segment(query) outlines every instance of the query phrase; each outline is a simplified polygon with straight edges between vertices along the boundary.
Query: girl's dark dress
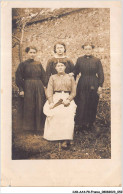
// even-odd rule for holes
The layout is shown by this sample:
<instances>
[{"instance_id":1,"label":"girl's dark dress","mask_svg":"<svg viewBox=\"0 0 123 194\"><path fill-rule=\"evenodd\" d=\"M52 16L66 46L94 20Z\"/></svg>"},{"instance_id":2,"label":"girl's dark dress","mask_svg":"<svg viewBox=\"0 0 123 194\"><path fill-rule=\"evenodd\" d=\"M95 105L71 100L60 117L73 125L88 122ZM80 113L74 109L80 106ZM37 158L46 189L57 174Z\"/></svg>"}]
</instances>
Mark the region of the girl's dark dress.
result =
<instances>
[{"instance_id":1,"label":"girl's dark dress","mask_svg":"<svg viewBox=\"0 0 123 194\"><path fill-rule=\"evenodd\" d=\"M16 83L19 88L19 91L24 91L24 95L23 114L23 129L26 130L34 130L41 131L42 126L44 118L43 111L43 106L45 102L45 96L44 89L43 85L46 86L46 77L45 72L40 62L37 62L32 59L29 59L19 64L19 66L16 72Z\"/></svg>"},{"instance_id":2,"label":"girl's dark dress","mask_svg":"<svg viewBox=\"0 0 123 194\"><path fill-rule=\"evenodd\" d=\"M59 62L60 63L64 63L66 67L65 72L66 73L68 74L69 73L73 72L74 66L73 62L69 59L67 57L61 58L56 58L54 57L48 61L46 69L47 80L49 80L50 76L56 74L57 74L57 72L55 68L55 65Z\"/></svg>"},{"instance_id":3,"label":"girl's dark dress","mask_svg":"<svg viewBox=\"0 0 123 194\"><path fill-rule=\"evenodd\" d=\"M77 88L77 93L75 99L77 106L75 121L76 125L82 126L84 124L88 124L92 125L96 118L97 107L99 99L97 92L98 87L100 86L102 87L104 80L104 75L102 65L100 60L92 55L88 56L84 55L86 56L80 57L78 58L74 70L75 79L80 72L81 74L81 76L78 83Z\"/></svg>"}]
</instances>

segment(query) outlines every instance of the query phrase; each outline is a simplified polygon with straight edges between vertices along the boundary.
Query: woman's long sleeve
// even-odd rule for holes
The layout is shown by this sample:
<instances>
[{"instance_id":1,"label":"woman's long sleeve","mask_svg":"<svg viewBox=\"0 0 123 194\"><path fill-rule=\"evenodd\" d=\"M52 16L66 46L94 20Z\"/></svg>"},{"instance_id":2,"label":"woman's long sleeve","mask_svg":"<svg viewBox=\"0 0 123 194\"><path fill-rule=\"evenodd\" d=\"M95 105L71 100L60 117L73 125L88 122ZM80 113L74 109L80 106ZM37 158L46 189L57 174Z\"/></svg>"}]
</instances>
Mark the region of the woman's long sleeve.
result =
<instances>
[{"instance_id":1,"label":"woman's long sleeve","mask_svg":"<svg viewBox=\"0 0 123 194\"><path fill-rule=\"evenodd\" d=\"M77 59L77 61L75 65L73 70L74 76L75 80L77 76L80 72L79 69L79 59Z\"/></svg>"},{"instance_id":2,"label":"woman's long sleeve","mask_svg":"<svg viewBox=\"0 0 123 194\"><path fill-rule=\"evenodd\" d=\"M104 80L104 74L102 64L100 60L98 62L98 74L99 86L102 87Z\"/></svg>"},{"instance_id":3,"label":"woman's long sleeve","mask_svg":"<svg viewBox=\"0 0 123 194\"><path fill-rule=\"evenodd\" d=\"M46 73L47 81L49 81L49 79L52 73L51 68L51 60L49 60L47 64L46 71ZM47 83L48 83L49 82L47 82Z\"/></svg>"},{"instance_id":4,"label":"woman's long sleeve","mask_svg":"<svg viewBox=\"0 0 123 194\"><path fill-rule=\"evenodd\" d=\"M47 78L46 73L42 65L40 65L41 71L41 80L44 86L46 87L48 82Z\"/></svg>"},{"instance_id":5,"label":"woman's long sleeve","mask_svg":"<svg viewBox=\"0 0 123 194\"><path fill-rule=\"evenodd\" d=\"M76 85L75 81L73 77L71 77L71 84L72 82L71 92L68 99L71 101L73 100L73 99L76 95Z\"/></svg>"},{"instance_id":6,"label":"woman's long sleeve","mask_svg":"<svg viewBox=\"0 0 123 194\"><path fill-rule=\"evenodd\" d=\"M24 64L22 63L20 63L17 69L16 74L16 78L15 82L16 80L16 84L18 87L20 92L23 91L24 91L24 71L23 73L24 69Z\"/></svg>"},{"instance_id":7,"label":"woman's long sleeve","mask_svg":"<svg viewBox=\"0 0 123 194\"><path fill-rule=\"evenodd\" d=\"M48 83L47 92L47 96L49 103L52 103L53 101L53 80L52 76L51 76Z\"/></svg>"},{"instance_id":8,"label":"woman's long sleeve","mask_svg":"<svg viewBox=\"0 0 123 194\"><path fill-rule=\"evenodd\" d=\"M68 60L68 62L70 66L70 73L74 71L74 64L72 60Z\"/></svg>"}]
</instances>

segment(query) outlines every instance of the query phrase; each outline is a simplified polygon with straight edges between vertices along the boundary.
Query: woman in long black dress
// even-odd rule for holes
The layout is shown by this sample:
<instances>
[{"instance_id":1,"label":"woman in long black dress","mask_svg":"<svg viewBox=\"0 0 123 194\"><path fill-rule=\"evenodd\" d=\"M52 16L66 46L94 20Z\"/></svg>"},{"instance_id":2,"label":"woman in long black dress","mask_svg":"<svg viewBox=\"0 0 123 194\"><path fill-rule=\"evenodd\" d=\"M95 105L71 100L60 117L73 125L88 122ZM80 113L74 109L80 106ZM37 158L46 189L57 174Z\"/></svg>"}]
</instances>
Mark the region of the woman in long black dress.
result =
<instances>
[{"instance_id":1,"label":"woman in long black dress","mask_svg":"<svg viewBox=\"0 0 123 194\"><path fill-rule=\"evenodd\" d=\"M82 46L82 47L84 50L85 55L81 57L78 58L74 69L74 74L75 78L80 72L81 74L81 76L78 82L77 88L77 92L76 96L75 101L77 105L76 115L75 120L76 127L80 129L84 126L91 128L95 123L97 110L97 107L99 99L99 94L101 93L102 87L104 81L104 77L103 68L100 60L92 55L92 50L93 52L94 45L87 43Z\"/></svg>"},{"instance_id":2,"label":"woman in long black dress","mask_svg":"<svg viewBox=\"0 0 123 194\"><path fill-rule=\"evenodd\" d=\"M44 85L45 87L47 83L46 79L46 75L41 63L34 60L37 53L37 49L34 47L27 47L25 50L28 56L28 59L25 61L19 64L19 65L16 72L16 83L19 89L19 92L20 96L24 96L23 115L23 129L25 130L36 131L34 132L39 131L41 132L44 121L43 106L45 102L45 98Z\"/></svg>"},{"instance_id":3,"label":"woman in long black dress","mask_svg":"<svg viewBox=\"0 0 123 194\"><path fill-rule=\"evenodd\" d=\"M53 58L49 59L48 63L47 64L46 70L47 80L49 80L50 76L56 74L57 74L56 68L55 67L57 63L64 63L66 67L65 72L66 73L72 75L73 75L74 64L73 63L71 59L69 59L66 55L66 45L62 42L57 42L54 46L54 52L55 54Z\"/></svg>"}]
</instances>

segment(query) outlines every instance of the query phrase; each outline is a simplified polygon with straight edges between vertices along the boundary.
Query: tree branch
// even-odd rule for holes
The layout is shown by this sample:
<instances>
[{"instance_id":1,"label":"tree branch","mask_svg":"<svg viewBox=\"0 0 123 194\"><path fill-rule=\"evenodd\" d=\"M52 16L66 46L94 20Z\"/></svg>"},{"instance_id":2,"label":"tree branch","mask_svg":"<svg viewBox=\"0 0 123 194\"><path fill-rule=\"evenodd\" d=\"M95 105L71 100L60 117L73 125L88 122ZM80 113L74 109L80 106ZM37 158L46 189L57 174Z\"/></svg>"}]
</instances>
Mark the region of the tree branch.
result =
<instances>
[{"instance_id":1,"label":"tree branch","mask_svg":"<svg viewBox=\"0 0 123 194\"><path fill-rule=\"evenodd\" d=\"M20 42L20 39L17 37L13 35L11 36Z\"/></svg>"},{"instance_id":2,"label":"tree branch","mask_svg":"<svg viewBox=\"0 0 123 194\"><path fill-rule=\"evenodd\" d=\"M19 17L21 17L19 11L18 13L18 8L16 8L16 11Z\"/></svg>"},{"instance_id":3,"label":"tree branch","mask_svg":"<svg viewBox=\"0 0 123 194\"><path fill-rule=\"evenodd\" d=\"M32 19L36 18L40 13L42 11L39 11L36 15L31 18Z\"/></svg>"},{"instance_id":4,"label":"tree branch","mask_svg":"<svg viewBox=\"0 0 123 194\"><path fill-rule=\"evenodd\" d=\"M36 15L32 16L29 16L31 17L27 19L25 26L29 24L27 23L30 23L32 19L33 21L37 16L38 18L38 14L39 16L41 11L39 11Z\"/></svg>"},{"instance_id":5,"label":"tree branch","mask_svg":"<svg viewBox=\"0 0 123 194\"><path fill-rule=\"evenodd\" d=\"M12 47L13 48L17 45L19 45L19 43L17 42L13 44Z\"/></svg>"}]
</instances>

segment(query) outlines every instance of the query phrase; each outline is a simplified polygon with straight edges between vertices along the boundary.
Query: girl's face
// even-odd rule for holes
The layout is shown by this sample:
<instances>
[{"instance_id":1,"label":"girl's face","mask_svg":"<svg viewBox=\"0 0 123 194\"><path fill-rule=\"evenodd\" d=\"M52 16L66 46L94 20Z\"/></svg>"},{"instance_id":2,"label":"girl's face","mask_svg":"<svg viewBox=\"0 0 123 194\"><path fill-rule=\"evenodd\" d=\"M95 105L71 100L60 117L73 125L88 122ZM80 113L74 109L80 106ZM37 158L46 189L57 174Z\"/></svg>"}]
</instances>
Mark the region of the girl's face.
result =
<instances>
[{"instance_id":1,"label":"girl's face","mask_svg":"<svg viewBox=\"0 0 123 194\"><path fill-rule=\"evenodd\" d=\"M34 59L37 53L35 49L30 49L28 53L29 60L30 59Z\"/></svg>"},{"instance_id":2,"label":"girl's face","mask_svg":"<svg viewBox=\"0 0 123 194\"><path fill-rule=\"evenodd\" d=\"M85 55L89 56L90 55L92 54L92 49L93 51L92 46L88 45L86 46L84 46L84 51Z\"/></svg>"},{"instance_id":3,"label":"girl's face","mask_svg":"<svg viewBox=\"0 0 123 194\"><path fill-rule=\"evenodd\" d=\"M57 63L56 67L56 71L59 73L64 73L65 71L66 66L62 63Z\"/></svg>"},{"instance_id":4,"label":"girl's face","mask_svg":"<svg viewBox=\"0 0 123 194\"><path fill-rule=\"evenodd\" d=\"M56 47L56 53L59 55L63 55L65 51L65 49L63 45L59 44L57 44Z\"/></svg>"}]
</instances>

